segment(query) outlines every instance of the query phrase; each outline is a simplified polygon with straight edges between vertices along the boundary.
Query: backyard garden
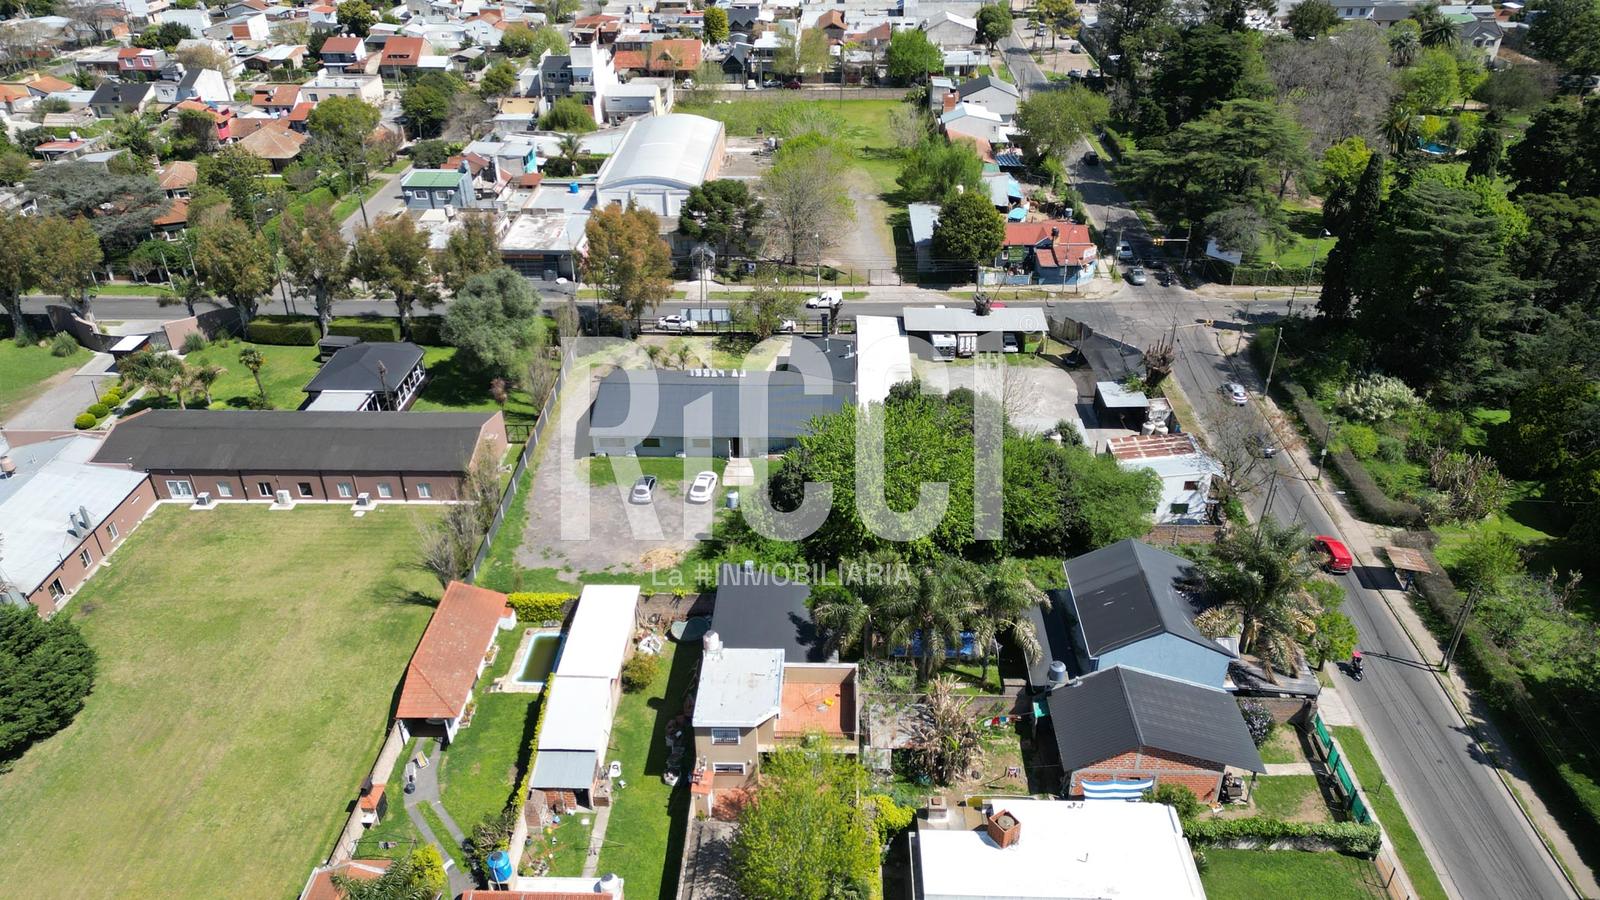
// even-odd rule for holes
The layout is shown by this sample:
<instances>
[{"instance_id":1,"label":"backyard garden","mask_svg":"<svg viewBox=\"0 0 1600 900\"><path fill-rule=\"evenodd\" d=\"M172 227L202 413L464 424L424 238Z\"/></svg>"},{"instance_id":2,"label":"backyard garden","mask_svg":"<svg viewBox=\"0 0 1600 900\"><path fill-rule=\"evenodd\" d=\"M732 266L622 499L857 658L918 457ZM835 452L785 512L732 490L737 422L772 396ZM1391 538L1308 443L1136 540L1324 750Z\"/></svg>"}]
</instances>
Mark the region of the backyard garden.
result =
<instances>
[{"instance_id":1,"label":"backyard garden","mask_svg":"<svg viewBox=\"0 0 1600 900\"><path fill-rule=\"evenodd\" d=\"M234 897L293 896L311 866L327 855L384 737L396 685L430 615L438 584L414 566L415 530L434 510L386 506L355 521L345 508L313 507L285 513L241 505L200 513L164 506L150 517L66 609L100 659L96 688L70 728L36 746L0 779L1 880L8 894L49 895L69 883L75 896L212 896L222 883Z\"/></svg>"}]
</instances>

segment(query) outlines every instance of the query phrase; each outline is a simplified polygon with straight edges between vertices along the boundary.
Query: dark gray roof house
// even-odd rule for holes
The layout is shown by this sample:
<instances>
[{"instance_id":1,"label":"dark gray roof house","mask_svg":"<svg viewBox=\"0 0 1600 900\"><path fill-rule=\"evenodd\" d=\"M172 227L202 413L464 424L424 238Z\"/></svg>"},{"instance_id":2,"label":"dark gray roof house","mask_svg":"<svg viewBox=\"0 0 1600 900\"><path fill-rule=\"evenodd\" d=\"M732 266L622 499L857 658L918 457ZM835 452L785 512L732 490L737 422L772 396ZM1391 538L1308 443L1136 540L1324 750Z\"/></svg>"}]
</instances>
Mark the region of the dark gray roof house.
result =
<instances>
[{"instance_id":1,"label":"dark gray roof house","mask_svg":"<svg viewBox=\"0 0 1600 900\"><path fill-rule=\"evenodd\" d=\"M738 566L724 565L719 569L716 599L711 628L720 638L723 647L735 649L783 650L786 663L813 663L837 661L837 653L829 650L826 636L813 622L807 604L810 592L809 585L777 578L772 573L759 570L748 571Z\"/></svg>"},{"instance_id":2,"label":"dark gray roof house","mask_svg":"<svg viewBox=\"0 0 1600 900\"><path fill-rule=\"evenodd\" d=\"M1081 781L1090 780L1098 768L1118 777L1175 774L1186 766L1203 784L1190 786L1201 799L1210 799L1200 787L1229 767L1257 772L1266 771L1234 697L1227 692L1118 665L1053 690L1047 702L1051 727L1063 770L1072 773L1070 794L1077 795Z\"/></svg>"},{"instance_id":3,"label":"dark gray roof house","mask_svg":"<svg viewBox=\"0 0 1600 900\"><path fill-rule=\"evenodd\" d=\"M309 396L301 408L309 410L404 410L416 396L426 378L422 349L415 344L404 342L359 343L336 351L304 389Z\"/></svg>"},{"instance_id":4,"label":"dark gray roof house","mask_svg":"<svg viewBox=\"0 0 1600 900\"><path fill-rule=\"evenodd\" d=\"M155 98L155 86L148 82L121 82L108 80L101 83L92 94L89 104L97 117L106 118L123 113L137 113Z\"/></svg>"},{"instance_id":5,"label":"dark gray roof house","mask_svg":"<svg viewBox=\"0 0 1600 900\"><path fill-rule=\"evenodd\" d=\"M1058 592L1051 615L1065 615L1071 623L1072 646L1056 646L1054 639L1047 650L1052 658L1064 660L1070 654L1069 668L1088 673L1122 664L1212 687L1223 687L1229 663L1237 654L1225 643L1203 636L1193 622L1198 611L1185 588L1194 576L1191 561L1135 540L1125 540L1067 561L1063 567L1069 585L1063 596ZM1047 630L1047 637L1062 631L1059 627Z\"/></svg>"}]
</instances>

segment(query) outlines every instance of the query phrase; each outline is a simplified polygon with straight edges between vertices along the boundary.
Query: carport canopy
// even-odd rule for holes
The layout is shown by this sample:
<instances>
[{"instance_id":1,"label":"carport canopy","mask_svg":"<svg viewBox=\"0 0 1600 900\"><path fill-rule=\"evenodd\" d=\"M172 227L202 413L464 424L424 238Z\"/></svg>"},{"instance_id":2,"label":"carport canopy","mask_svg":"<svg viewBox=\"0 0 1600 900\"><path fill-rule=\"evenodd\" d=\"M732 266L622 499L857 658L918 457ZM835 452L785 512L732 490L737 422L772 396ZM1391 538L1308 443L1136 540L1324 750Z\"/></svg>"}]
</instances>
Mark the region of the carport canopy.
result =
<instances>
[{"instance_id":1,"label":"carport canopy","mask_svg":"<svg viewBox=\"0 0 1600 900\"><path fill-rule=\"evenodd\" d=\"M1421 552L1415 549L1399 547L1384 547L1385 551L1393 568L1398 571L1413 573L1431 574L1434 570L1427 562Z\"/></svg>"}]
</instances>

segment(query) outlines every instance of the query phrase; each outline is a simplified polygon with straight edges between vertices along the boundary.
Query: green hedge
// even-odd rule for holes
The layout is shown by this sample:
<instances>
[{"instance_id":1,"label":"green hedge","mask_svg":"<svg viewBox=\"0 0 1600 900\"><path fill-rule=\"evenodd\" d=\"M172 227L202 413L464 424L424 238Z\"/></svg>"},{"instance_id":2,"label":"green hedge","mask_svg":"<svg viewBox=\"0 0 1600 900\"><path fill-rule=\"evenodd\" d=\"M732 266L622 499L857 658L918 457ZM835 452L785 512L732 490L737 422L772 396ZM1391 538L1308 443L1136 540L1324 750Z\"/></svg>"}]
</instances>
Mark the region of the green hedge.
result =
<instances>
[{"instance_id":1,"label":"green hedge","mask_svg":"<svg viewBox=\"0 0 1600 900\"><path fill-rule=\"evenodd\" d=\"M528 747L527 763L514 791L508 799L507 807L520 812L523 804L528 796L534 762L537 756L545 713L550 704L551 693L554 687L556 675L553 671L546 675L541 692L539 707L534 726L533 735Z\"/></svg>"},{"instance_id":2,"label":"green hedge","mask_svg":"<svg viewBox=\"0 0 1600 900\"><path fill-rule=\"evenodd\" d=\"M425 346L448 346L442 335L444 320L442 316L426 316L422 317L414 317L411 321L412 342Z\"/></svg>"},{"instance_id":3,"label":"green hedge","mask_svg":"<svg viewBox=\"0 0 1600 900\"><path fill-rule=\"evenodd\" d=\"M329 335L356 337L366 342L392 342L399 341L401 336L398 320L392 319L380 319L334 318L330 324Z\"/></svg>"},{"instance_id":4,"label":"green hedge","mask_svg":"<svg viewBox=\"0 0 1600 900\"><path fill-rule=\"evenodd\" d=\"M1234 286L1283 286L1321 284L1321 277L1317 270L1310 268L1276 268L1239 266L1224 274L1225 278Z\"/></svg>"},{"instance_id":5,"label":"green hedge","mask_svg":"<svg viewBox=\"0 0 1600 900\"><path fill-rule=\"evenodd\" d=\"M1202 844L1230 844L1238 842L1305 844L1326 844L1340 852L1368 857L1375 856L1382 844L1381 832L1377 824L1361 824L1352 822L1330 823L1292 823L1266 817L1253 817L1234 819L1200 819L1183 822L1184 835L1192 842Z\"/></svg>"},{"instance_id":6,"label":"green hedge","mask_svg":"<svg viewBox=\"0 0 1600 900\"><path fill-rule=\"evenodd\" d=\"M518 621L528 623L541 623L547 621L564 621L567 606L575 599L571 594L555 593L516 592L508 595L508 602L517 615Z\"/></svg>"},{"instance_id":7,"label":"green hedge","mask_svg":"<svg viewBox=\"0 0 1600 900\"><path fill-rule=\"evenodd\" d=\"M252 321L245 331L246 340L253 343L268 345L297 346L316 346L321 332L314 321L279 322L258 319Z\"/></svg>"}]
</instances>

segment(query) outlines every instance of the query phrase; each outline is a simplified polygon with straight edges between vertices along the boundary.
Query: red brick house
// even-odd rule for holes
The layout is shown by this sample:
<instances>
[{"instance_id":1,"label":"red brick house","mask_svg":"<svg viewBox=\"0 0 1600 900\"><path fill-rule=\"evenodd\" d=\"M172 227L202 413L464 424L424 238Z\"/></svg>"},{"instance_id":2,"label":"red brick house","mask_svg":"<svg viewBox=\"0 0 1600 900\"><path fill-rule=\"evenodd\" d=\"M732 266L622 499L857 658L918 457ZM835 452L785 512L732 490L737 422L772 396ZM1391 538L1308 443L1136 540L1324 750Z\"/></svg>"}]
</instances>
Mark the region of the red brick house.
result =
<instances>
[{"instance_id":1,"label":"red brick house","mask_svg":"<svg viewBox=\"0 0 1600 900\"><path fill-rule=\"evenodd\" d=\"M415 72L427 48L426 42L420 37L395 35L388 38L379 52L378 73L386 78L394 79Z\"/></svg>"},{"instance_id":2,"label":"red brick house","mask_svg":"<svg viewBox=\"0 0 1600 900\"><path fill-rule=\"evenodd\" d=\"M437 737L447 742L453 739L472 701L473 689L486 664L498 631L515 627L516 617L507 602L506 595L454 581L447 588L407 668L395 715L410 736Z\"/></svg>"},{"instance_id":3,"label":"red brick house","mask_svg":"<svg viewBox=\"0 0 1600 900\"><path fill-rule=\"evenodd\" d=\"M1085 796L1085 784L1154 782L1183 785L1208 804L1218 799L1225 771L1230 768L1260 773L1266 771L1233 696L1224 691L1119 665L1069 682L1051 691L1047 701L1052 731L1066 778L1064 794L1076 798Z\"/></svg>"},{"instance_id":4,"label":"red brick house","mask_svg":"<svg viewBox=\"0 0 1600 900\"><path fill-rule=\"evenodd\" d=\"M213 501L273 502L279 490L287 492L293 502L329 502L353 504L362 493L373 503L458 500L474 457L481 451L498 460L505 451L507 439L502 414L211 410L147 410L120 421L92 461L148 473L158 499L189 499L207 493Z\"/></svg>"}]
</instances>

